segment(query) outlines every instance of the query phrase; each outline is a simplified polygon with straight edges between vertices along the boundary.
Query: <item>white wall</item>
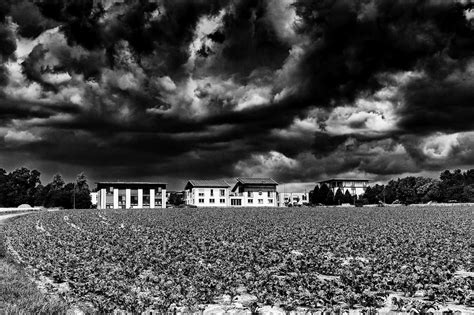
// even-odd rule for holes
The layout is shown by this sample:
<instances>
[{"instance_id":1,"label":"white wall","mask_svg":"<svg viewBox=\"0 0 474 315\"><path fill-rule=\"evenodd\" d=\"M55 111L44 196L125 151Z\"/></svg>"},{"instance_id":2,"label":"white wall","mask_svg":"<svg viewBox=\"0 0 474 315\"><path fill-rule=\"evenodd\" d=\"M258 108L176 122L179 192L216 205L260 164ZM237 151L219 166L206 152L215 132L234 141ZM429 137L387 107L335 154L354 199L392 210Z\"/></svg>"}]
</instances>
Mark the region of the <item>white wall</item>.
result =
<instances>
[{"instance_id":1,"label":"white wall","mask_svg":"<svg viewBox=\"0 0 474 315\"><path fill-rule=\"evenodd\" d=\"M138 208L143 208L143 195L144 189L138 189L138 205L131 207L131 189L125 189L125 209ZM107 189L104 188L98 191L96 195L97 209L106 209L106 195ZM113 189L113 208L119 209L119 203L118 201L119 193L118 189ZM149 208L158 208L158 206L155 206L155 199L156 201L155 195L156 189L150 189L150 204ZM167 202L166 193L166 189L162 189L161 202L162 200L161 208L166 208L166 200Z\"/></svg>"},{"instance_id":2,"label":"white wall","mask_svg":"<svg viewBox=\"0 0 474 315\"><path fill-rule=\"evenodd\" d=\"M224 207L228 205L229 189L225 188L214 187L212 188L193 188L189 190L186 190L186 204L193 205L200 207ZM224 190L224 196L221 196L221 190ZM211 190L214 193L211 196ZM210 202L213 198L214 202ZM224 202L220 202L222 198Z\"/></svg>"},{"instance_id":3,"label":"white wall","mask_svg":"<svg viewBox=\"0 0 474 315\"><path fill-rule=\"evenodd\" d=\"M309 202L309 193L305 192L294 192L292 193L279 193L279 205L280 207L284 207L286 202L293 204L301 205ZM287 199L287 200L284 199L288 198Z\"/></svg>"}]
</instances>

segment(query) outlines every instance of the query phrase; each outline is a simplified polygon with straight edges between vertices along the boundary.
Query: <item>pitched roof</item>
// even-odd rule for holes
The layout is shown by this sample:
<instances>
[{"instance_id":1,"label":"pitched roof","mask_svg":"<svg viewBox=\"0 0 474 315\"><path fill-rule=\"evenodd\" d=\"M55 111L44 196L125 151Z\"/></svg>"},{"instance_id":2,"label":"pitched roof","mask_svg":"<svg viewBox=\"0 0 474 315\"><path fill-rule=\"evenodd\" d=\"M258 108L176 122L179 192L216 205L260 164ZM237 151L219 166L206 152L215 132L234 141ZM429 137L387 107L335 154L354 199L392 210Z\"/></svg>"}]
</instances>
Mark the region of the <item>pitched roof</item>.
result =
<instances>
[{"instance_id":1,"label":"pitched roof","mask_svg":"<svg viewBox=\"0 0 474 315\"><path fill-rule=\"evenodd\" d=\"M271 178L253 178L241 177L236 180L242 184L263 184L278 185L278 183L274 180Z\"/></svg>"},{"instance_id":2,"label":"pitched roof","mask_svg":"<svg viewBox=\"0 0 474 315\"><path fill-rule=\"evenodd\" d=\"M328 179L321 181L317 182L320 183L322 183L334 181L365 181L367 182L371 180L365 179L349 178L330 178L332 179Z\"/></svg>"},{"instance_id":3,"label":"pitched roof","mask_svg":"<svg viewBox=\"0 0 474 315\"><path fill-rule=\"evenodd\" d=\"M145 187L151 187L149 188L160 187L166 189L167 185L166 183L160 182L139 182L111 181L103 181L101 182L97 182L97 188L101 188L112 187L124 189L139 189Z\"/></svg>"},{"instance_id":4,"label":"pitched roof","mask_svg":"<svg viewBox=\"0 0 474 315\"><path fill-rule=\"evenodd\" d=\"M103 184L107 185L112 184L110 185L117 184L122 184L141 185L162 185L167 183L159 182L141 182L129 181L131 182L125 181L100 181L102 182L97 182L97 184Z\"/></svg>"},{"instance_id":5,"label":"pitched roof","mask_svg":"<svg viewBox=\"0 0 474 315\"><path fill-rule=\"evenodd\" d=\"M188 182L186 186L190 185L194 187L221 187L226 188L231 186L224 180L188 180Z\"/></svg>"}]
</instances>

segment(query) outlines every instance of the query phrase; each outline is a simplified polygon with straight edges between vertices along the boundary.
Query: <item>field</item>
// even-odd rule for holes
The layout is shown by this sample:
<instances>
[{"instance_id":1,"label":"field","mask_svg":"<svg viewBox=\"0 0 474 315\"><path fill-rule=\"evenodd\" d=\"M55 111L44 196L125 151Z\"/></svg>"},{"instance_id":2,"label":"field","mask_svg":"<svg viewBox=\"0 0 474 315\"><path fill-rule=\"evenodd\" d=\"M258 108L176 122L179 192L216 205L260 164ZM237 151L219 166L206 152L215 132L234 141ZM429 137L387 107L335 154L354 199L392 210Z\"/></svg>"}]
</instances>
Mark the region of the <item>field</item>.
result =
<instances>
[{"instance_id":1,"label":"field","mask_svg":"<svg viewBox=\"0 0 474 315\"><path fill-rule=\"evenodd\" d=\"M162 311L175 309L202 310L205 305L239 302L252 311L273 306L289 311L303 307L308 310L329 310L381 308L390 298L398 309L416 308L419 312L444 305L461 305L469 310L473 305L471 250L472 207L397 207L390 208L210 209L110 210L83 210L36 213L16 218L6 226L7 244L18 260L27 266L49 291L54 291L72 304L87 305L105 313L120 309L135 312L152 309Z\"/></svg>"}]
</instances>

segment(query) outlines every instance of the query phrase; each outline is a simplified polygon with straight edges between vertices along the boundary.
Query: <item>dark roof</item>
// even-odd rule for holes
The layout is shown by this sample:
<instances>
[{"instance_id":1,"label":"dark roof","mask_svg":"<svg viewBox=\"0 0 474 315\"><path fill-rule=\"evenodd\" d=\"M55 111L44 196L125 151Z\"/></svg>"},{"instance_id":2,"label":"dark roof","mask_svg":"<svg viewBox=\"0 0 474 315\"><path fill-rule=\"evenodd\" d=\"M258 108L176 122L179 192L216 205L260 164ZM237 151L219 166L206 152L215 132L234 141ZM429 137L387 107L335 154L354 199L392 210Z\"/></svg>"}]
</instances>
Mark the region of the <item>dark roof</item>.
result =
<instances>
[{"instance_id":1,"label":"dark roof","mask_svg":"<svg viewBox=\"0 0 474 315\"><path fill-rule=\"evenodd\" d=\"M365 181L367 182L371 180L365 179L349 178L333 178L325 180L317 182L319 183L323 183L335 181Z\"/></svg>"},{"instance_id":2,"label":"dark roof","mask_svg":"<svg viewBox=\"0 0 474 315\"><path fill-rule=\"evenodd\" d=\"M134 182L114 181L106 181L102 182L97 182L97 187L105 187L109 186L116 187L124 187L128 188L143 187L149 187L154 186L152 187L161 186L166 188L167 184L162 182Z\"/></svg>"},{"instance_id":3,"label":"dark roof","mask_svg":"<svg viewBox=\"0 0 474 315\"><path fill-rule=\"evenodd\" d=\"M247 184L259 184L274 185L278 185L278 183L274 180L271 178L249 178L239 177L241 178L237 178L237 181L244 185Z\"/></svg>"},{"instance_id":4,"label":"dark roof","mask_svg":"<svg viewBox=\"0 0 474 315\"><path fill-rule=\"evenodd\" d=\"M190 184L193 187L218 187L227 188L231 186L224 180L188 180L188 182L186 185L187 188Z\"/></svg>"}]
</instances>

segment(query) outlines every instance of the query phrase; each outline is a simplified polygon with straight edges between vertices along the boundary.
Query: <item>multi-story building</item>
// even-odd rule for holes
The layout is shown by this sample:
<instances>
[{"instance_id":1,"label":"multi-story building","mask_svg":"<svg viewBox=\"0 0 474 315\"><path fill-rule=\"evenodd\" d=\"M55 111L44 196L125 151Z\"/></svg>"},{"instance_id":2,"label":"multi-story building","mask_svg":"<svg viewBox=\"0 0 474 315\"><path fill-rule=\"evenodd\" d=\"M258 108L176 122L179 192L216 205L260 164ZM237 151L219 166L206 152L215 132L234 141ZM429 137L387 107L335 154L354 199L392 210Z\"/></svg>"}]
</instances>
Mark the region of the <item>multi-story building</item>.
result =
<instances>
[{"instance_id":1,"label":"multi-story building","mask_svg":"<svg viewBox=\"0 0 474 315\"><path fill-rule=\"evenodd\" d=\"M309 202L309 193L305 192L295 192L289 193L285 192L281 193L282 192L278 193L278 206L281 207L292 205L293 206L300 206L304 204Z\"/></svg>"},{"instance_id":2,"label":"multi-story building","mask_svg":"<svg viewBox=\"0 0 474 315\"><path fill-rule=\"evenodd\" d=\"M157 182L97 182L97 209L121 209L144 208L166 208L166 184Z\"/></svg>"},{"instance_id":3,"label":"multi-story building","mask_svg":"<svg viewBox=\"0 0 474 315\"><path fill-rule=\"evenodd\" d=\"M334 195L339 187L344 194L347 190L353 196L357 195L358 196L364 194L366 189L368 186L369 180L363 179L338 178L337 178L333 178L335 179L330 179L318 182L319 186L325 184L333 191Z\"/></svg>"},{"instance_id":4,"label":"multi-story building","mask_svg":"<svg viewBox=\"0 0 474 315\"><path fill-rule=\"evenodd\" d=\"M229 205L236 207L277 207L277 193L276 188L278 184L277 182L270 178L238 178L236 183L232 189L229 196Z\"/></svg>"},{"instance_id":5,"label":"multi-story building","mask_svg":"<svg viewBox=\"0 0 474 315\"><path fill-rule=\"evenodd\" d=\"M185 187L185 204L190 205L201 207L223 207L228 206L229 190L230 185L224 180L188 180L188 181Z\"/></svg>"}]
</instances>

